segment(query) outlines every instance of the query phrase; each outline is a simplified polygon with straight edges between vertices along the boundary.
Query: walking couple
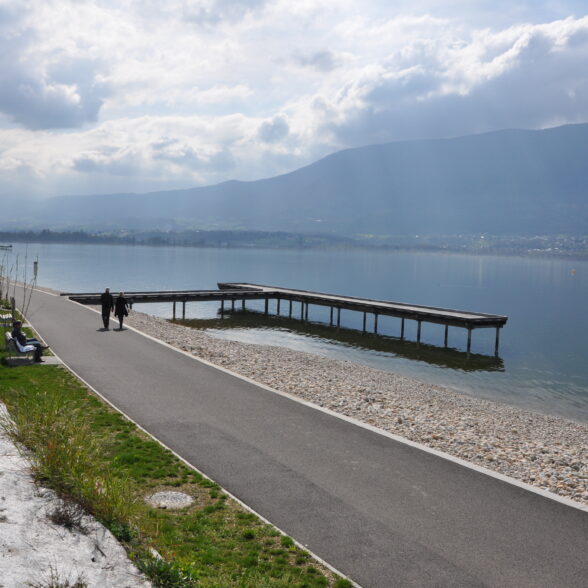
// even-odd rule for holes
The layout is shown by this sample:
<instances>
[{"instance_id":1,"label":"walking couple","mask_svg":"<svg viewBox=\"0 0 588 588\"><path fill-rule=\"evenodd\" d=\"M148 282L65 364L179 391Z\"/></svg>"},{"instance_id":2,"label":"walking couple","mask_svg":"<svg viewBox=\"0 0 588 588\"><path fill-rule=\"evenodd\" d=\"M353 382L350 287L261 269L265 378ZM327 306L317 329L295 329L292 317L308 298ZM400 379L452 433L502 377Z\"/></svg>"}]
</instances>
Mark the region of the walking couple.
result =
<instances>
[{"instance_id":1,"label":"walking couple","mask_svg":"<svg viewBox=\"0 0 588 588\"><path fill-rule=\"evenodd\" d=\"M114 315L118 318L120 327L119 330L123 330L123 323L124 317L128 316L129 312L129 304L122 291L115 300L112 294L110 294L110 289L106 288L100 299L102 312L102 318L105 330L109 330L109 321L111 312L114 311Z\"/></svg>"}]
</instances>

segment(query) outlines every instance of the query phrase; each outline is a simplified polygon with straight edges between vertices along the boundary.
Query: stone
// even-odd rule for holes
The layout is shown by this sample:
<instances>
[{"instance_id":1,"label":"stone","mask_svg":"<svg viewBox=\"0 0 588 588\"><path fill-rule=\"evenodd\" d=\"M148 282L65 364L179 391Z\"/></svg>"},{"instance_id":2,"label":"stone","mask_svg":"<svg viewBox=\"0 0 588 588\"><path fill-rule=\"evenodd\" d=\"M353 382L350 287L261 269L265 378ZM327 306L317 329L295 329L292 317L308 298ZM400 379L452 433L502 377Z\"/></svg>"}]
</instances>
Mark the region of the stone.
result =
<instances>
[{"instance_id":1,"label":"stone","mask_svg":"<svg viewBox=\"0 0 588 588\"><path fill-rule=\"evenodd\" d=\"M177 491L160 491L146 497L145 500L149 505L155 508L168 509L178 509L185 508L193 504L194 499L186 493Z\"/></svg>"}]
</instances>

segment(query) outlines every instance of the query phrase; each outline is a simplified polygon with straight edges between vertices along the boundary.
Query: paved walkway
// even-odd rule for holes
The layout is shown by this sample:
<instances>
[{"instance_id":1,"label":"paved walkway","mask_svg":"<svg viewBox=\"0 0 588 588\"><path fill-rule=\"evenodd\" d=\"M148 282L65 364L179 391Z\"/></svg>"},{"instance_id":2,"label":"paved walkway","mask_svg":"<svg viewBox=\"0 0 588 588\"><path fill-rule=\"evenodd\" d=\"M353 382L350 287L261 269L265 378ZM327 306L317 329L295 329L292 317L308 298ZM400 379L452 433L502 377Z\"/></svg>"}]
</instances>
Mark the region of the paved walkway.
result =
<instances>
[{"instance_id":1,"label":"paved walkway","mask_svg":"<svg viewBox=\"0 0 588 588\"><path fill-rule=\"evenodd\" d=\"M66 299L35 291L27 317L59 357L116 406L192 464L293 537L364 587L418 586L575 587L584 585L588 576L588 514L309 407L211 367L130 330L101 332L101 316Z\"/></svg>"}]
</instances>

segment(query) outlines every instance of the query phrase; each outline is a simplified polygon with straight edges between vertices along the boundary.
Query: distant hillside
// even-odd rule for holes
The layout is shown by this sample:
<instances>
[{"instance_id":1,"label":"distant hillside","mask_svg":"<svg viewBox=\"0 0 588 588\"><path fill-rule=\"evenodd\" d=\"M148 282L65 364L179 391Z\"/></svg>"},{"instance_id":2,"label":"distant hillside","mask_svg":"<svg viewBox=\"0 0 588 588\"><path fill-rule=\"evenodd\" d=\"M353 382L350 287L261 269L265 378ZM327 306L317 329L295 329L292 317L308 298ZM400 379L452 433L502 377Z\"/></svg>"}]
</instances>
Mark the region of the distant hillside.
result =
<instances>
[{"instance_id":1,"label":"distant hillside","mask_svg":"<svg viewBox=\"0 0 588 588\"><path fill-rule=\"evenodd\" d=\"M351 235L362 233L393 234L457 234L462 233L523 234L588 234L588 123L537 131L504 131L452 139L398 142L341 151L289 174L252 182L232 181L213 186L178 191L82 197L58 197L47 201L41 210L28 213L28 220L43 226L105 227L109 226L263 230L269 231L316 232Z\"/></svg>"}]
</instances>

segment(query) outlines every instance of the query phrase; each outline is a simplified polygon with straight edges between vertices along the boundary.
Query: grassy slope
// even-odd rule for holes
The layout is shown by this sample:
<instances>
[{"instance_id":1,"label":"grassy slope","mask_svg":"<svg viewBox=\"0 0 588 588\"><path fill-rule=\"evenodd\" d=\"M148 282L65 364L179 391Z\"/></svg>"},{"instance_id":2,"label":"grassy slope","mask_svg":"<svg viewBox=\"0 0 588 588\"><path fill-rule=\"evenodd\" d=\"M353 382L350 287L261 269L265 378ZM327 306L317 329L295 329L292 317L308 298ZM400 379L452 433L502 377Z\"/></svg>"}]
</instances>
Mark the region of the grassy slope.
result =
<instances>
[{"instance_id":1,"label":"grassy slope","mask_svg":"<svg viewBox=\"0 0 588 588\"><path fill-rule=\"evenodd\" d=\"M39 483L51 487L67 500L81 505L105 524L125 546L131 558L158 586L285 587L351 586L348 581L336 577L296 546L293 541L245 510L223 492L219 486L190 468L90 392L68 370L55 366L27 366L10 368L0 364L0 400L7 405L13 422L3 424L17 443L30 451L34 474ZM144 497L158 490L182 490L196 499L191 507L179 510L154 509L146 505ZM158 559L153 550L163 557Z\"/></svg>"}]
</instances>

